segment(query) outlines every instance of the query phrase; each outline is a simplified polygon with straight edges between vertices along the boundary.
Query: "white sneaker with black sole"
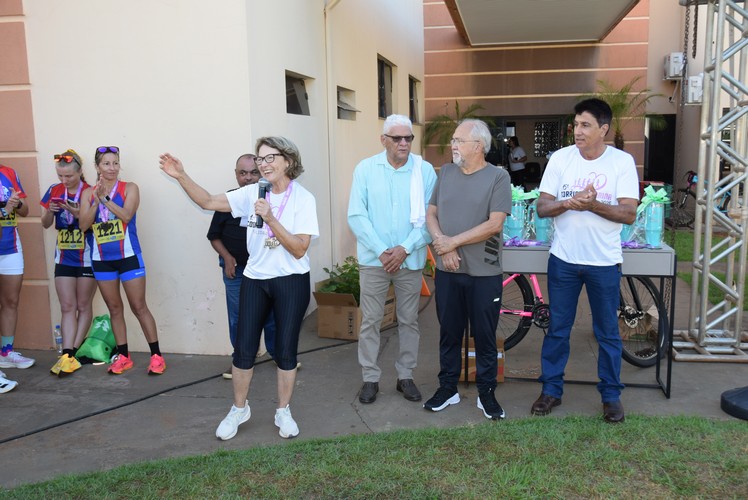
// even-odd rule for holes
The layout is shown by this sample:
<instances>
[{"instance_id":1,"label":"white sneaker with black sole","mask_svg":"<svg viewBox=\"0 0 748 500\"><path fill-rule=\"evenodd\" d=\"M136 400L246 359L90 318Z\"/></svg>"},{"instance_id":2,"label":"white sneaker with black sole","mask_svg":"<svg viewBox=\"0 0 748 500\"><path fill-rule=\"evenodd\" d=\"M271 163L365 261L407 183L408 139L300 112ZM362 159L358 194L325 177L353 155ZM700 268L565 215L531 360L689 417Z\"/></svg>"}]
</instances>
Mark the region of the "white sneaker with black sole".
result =
<instances>
[{"instance_id":1,"label":"white sneaker with black sole","mask_svg":"<svg viewBox=\"0 0 748 500\"><path fill-rule=\"evenodd\" d=\"M448 389L443 387L439 387L433 397L428 400L423 406L425 409L437 412L443 410L448 406L458 404L460 400L459 392Z\"/></svg>"}]
</instances>

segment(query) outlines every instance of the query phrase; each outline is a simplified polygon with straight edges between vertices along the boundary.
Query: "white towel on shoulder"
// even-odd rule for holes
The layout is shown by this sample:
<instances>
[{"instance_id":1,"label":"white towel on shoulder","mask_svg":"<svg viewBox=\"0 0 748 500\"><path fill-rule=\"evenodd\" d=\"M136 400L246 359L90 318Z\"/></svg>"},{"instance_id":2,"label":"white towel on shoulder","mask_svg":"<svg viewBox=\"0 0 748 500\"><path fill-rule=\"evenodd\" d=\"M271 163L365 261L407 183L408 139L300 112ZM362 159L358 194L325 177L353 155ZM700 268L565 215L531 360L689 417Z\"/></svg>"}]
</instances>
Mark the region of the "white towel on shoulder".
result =
<instances>
[{"instance_id":1,"label":"white towel on shoulder","mask_svg":"<svg viewBox=\"0 0 748 500\"><path fill-rule=\"evenodd\" d=\"M423 227L425 221L425 207L424 190L422 172L422 157L418 155L412 154L414 162L411 172L410 185L410 222L417 228Z\"/></svg>"}]
</instances>

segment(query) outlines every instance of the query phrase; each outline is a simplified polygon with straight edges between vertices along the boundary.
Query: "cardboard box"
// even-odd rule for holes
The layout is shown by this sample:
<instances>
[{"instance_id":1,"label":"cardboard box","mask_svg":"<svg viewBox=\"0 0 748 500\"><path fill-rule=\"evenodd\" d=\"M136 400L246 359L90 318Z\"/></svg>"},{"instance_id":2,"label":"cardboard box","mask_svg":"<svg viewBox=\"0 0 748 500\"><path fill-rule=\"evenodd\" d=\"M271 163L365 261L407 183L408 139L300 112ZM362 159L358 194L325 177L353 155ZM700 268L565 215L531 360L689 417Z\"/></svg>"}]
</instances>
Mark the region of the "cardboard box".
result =
<instances>
[{"instance_id":1,"label":"cardboard box","mask_svg":"<svg viewBox=\"0 0 748 500\"><path fill-rule=\"evenodd\" d=\"M313 294L318 305L317 327L319 338L333 338L347 340L358 340L362 317L361 312L352 294L320 292L319 289L327 283L327 280L316 283ZM396 323L395 296L394 287L390 286L385 303L383 320L381 326L382 330Z\"/></svg>"},{"instance_id":2,"label":"cardboard box","mask_svg":"<svg viewBox=\"0 0 748 500\"><path fill-rule=\"evenodd\" d=\"M467 381L474 382L476 375L476 356L475 351L474 340L471 336L469 340L467 364ZM504 338L497 338L497 361L498 365L497 370L497 376L496 380L500 383L504 382L504 366L505 362L504 345ZM459 381L465 381L465 350L464 345L461 351L461 368Z\"/></svg>"}]
</instances>

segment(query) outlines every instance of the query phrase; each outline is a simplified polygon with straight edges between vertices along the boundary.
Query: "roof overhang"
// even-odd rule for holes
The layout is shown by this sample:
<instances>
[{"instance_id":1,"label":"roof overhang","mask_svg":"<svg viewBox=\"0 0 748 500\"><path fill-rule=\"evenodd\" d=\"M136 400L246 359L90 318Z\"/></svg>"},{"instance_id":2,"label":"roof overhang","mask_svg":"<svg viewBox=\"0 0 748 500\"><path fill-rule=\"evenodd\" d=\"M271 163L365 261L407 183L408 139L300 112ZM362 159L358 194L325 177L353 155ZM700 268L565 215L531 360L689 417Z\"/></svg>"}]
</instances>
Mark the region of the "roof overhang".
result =
<instances>
[{"instance_id":1,"label":"roof overhang","mask_svg":"<svg viewBox=\"0 0 748 500\"><path fill-rule=\"evenodd\" d=\"M640 0L445 0L446 5L459 32L471 46L519 44L596 42L604 38Z\"/></svg>"}]
</instances>

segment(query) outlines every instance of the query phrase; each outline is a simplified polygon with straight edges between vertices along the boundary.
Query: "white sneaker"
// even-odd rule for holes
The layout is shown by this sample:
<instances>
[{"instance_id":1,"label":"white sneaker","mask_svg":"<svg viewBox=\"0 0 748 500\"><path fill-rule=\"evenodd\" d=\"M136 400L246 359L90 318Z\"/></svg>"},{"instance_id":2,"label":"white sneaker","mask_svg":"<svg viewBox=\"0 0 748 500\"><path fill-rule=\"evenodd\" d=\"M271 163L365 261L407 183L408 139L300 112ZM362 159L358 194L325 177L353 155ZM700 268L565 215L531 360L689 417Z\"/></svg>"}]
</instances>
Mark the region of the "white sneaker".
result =
<instances>
[{"instance_id":1,"label":"white sneaker","mask_svg":"<svg viewBox=\"0 0 748 500\"><path fill-rule=\"evenodd\" d=\"M16 368L25 369L31 367L35 363L34 359L22 356L19 352L15 351L11 351L5 356L0 355L0 368Z\"/></svg>"},{"instance_id":2,"label":"white sneaker","mask_svg":"<svg viewBox=\"0 0 748 500\"><path fill-rule=\"evenodd\" d=\"M297 436L299 433L299 429L291 414L289 404L284 408L276 409L275 420L275 424L279 429L279 435L284 438L291 438Z\"/></svg>"},{"instance_id":3,"label":"white sneaker","mask_svg":"<svg viewBox=\"0 0 748 500\"><path fill-rule=\"evenodd\" d=\"M222 440L228 440L234 437L238 430L239 425L249 420L251 416L250 408L246 400L244 408L238 408L232 404L231 410L219 425L216 431L216 437Z\"/></svg>"},{"instance_id":4,"label":"white sneaker","mask_svg":"<svg viewBox=\"0 0 748 500\"><path fill-rule=\"evenodd\" d=\"M10 391L16 387L18 383L16 381L12 381L6 378L4 373L0 370L0 393L5 393Z\"/></svg>"}]
</instances>

